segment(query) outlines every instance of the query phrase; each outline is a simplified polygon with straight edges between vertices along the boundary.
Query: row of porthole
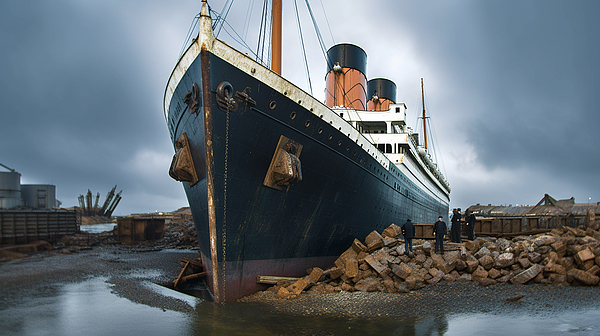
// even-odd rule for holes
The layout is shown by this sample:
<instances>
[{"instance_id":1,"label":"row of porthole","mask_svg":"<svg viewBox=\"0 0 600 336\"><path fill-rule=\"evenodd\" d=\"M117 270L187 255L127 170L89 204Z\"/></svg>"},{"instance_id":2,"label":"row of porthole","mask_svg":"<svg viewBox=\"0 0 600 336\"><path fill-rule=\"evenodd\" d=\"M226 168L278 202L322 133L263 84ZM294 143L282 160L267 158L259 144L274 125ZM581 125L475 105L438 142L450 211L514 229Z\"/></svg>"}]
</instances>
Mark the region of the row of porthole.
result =
<instances>
[{"instance_id":1,"label":"row of porthole","mask_svg":"<svg viewBox=\"0 0 600 336\"><path fill-rule=\"evenodd\" d=\"M296 117L296 113L294 110L290 115L290 119L294 120ZM274 109L276 105L275 101L271 101L269 108ZM305 121L305 127L309 127L310 125L310 120ZM378 168L376 172L382 176L383 176L383 174ZM329 133L328 140L332 140L333 136ZM318 133L321 134L322 132L322 128L318 128ZM338 146L342 145L342 140L338 141ZM366 164L366 161L361 159L361 163ZM349 151L350 147L348 145L345 151ZM357 154L356 150L353 154L355 157ZM370 153L370 149L367 149L367 152ZM283 93L287 96L287 91ZM386 175L386 180L390 179ZM299 105L302 101L298 101ZM361 147L363 147L363 144L360 144ZM370 168L373 168L371 163ZM341 131L341 127L339 127L340 132ZM323 115L321 115L321 118L323 118ZM332 121L330 121L330 124L332 124ZM350 134L348 134L348 137L350 137ZM311 113L312 111L314 109L311 109Z\"/></svg>"}]
</instances>

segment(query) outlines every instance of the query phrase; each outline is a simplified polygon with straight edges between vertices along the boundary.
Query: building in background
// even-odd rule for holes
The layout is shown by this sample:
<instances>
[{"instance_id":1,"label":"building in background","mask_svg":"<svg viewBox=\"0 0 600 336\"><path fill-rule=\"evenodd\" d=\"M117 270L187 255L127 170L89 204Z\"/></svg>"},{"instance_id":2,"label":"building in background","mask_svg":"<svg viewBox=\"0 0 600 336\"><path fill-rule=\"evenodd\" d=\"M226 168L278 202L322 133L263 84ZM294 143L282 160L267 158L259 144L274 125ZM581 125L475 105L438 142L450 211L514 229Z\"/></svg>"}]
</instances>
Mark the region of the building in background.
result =
<instances>
[{"instance_id":1,"label":"building in background","mask_svg":"<svg viewBox=\"0 0 600 336\"><path fill-rule=\"evenodd\" d=\"M21 174L13 169L0 163L0 166L9 171L0 171L0 209L15 209L19 208L42 209L51 209L60 206L61 202L56 199L56 186L48 184L21 184Z\"/></svg>"}]
</instances>

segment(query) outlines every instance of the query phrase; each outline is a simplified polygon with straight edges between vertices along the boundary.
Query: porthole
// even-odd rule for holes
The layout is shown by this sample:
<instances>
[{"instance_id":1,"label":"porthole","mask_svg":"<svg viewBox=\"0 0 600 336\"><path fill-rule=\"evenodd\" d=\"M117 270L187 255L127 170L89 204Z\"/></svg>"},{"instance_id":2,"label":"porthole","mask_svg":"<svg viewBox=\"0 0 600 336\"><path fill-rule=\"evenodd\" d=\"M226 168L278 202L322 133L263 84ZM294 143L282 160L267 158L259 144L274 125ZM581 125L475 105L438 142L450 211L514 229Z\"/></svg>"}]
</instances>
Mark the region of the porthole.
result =
<instances>
[{"instance_id":1,"label":"porthole","mask_svg":"<svg viewBox=\"0 0 600 336\"><path fill-rule=\"evenodd\" d=\"M290 115L290 117L292 120L295 119L296 115L296 112L292 112Z\"/></svg>"},{"instance_id":2,"label":"porthole","mask_svg":"<svg viewBox=\"0 0 600 336\"><path fill-rule=\"evenodd\" d=\"M346 149L346 151L349 151L350 147L349 149L349 145Z\"/></svg>"},{"instance_id":3,"label":"porthole","mask_svg":"<svg viewBox=\"0 0 600 336\"><path fill-rule=\"evenodd\" d=\"M299 99L298 104L301 104L303 102L300 100Z\"/></svg>"},{"instance_id":4,"label":"porthole","mask_svg":"<svg viewBox=\"0 0 600 336\"><path fill-rule=\"evenodd\" d=\"M322 128L319 128L318 131L319 134L323 133L322 132Z\"/></svg>"},{"instance_id":5,"label":"porthole","mask_svg":"<svg viewBox=\"0 0 600 336\"><path fill-rule=\"evenodd\" d=\"M329 140L332 140L332 136L331 133L328 137Z\"/></svg>"},{"instance_id":6,"label":"porthole","mask_svg":"<svg viewBox=\"0 0 600 336\"><path fill-rule=\"evenodd\" d=\"M269 105L269 107L271 110L275 109L276 105L276 102L275 101L271 101Z\"/></svg>"},{"instance_id":7,"label":"porthole","mask_svg":"<svg viewBox=\"0 0 600 336\"><path fill-rule=\"evenodd\" d=\"M307 120L305 124L306 127L309 127L310 123L310 120Z\"/></svg>"},{"instance_id":8,"label":"porthole","mask_svg":"<svg viewBox=\"0 0 600 336\"><path fill-rule=\"evenodd\" d=\"M341 146L342 144L342 143L340 140L338 143L338 146Z\"/></svg>"}]
</instances>

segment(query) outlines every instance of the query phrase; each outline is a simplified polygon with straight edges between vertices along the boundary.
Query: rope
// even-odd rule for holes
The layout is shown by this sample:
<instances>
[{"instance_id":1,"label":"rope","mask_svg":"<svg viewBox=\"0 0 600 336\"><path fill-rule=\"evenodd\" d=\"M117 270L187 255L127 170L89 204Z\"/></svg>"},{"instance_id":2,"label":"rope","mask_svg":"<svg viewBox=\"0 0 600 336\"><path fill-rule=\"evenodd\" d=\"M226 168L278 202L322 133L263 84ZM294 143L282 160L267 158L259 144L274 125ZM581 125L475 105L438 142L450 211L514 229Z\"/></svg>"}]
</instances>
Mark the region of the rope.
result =
<instances>
[{"instance_id":1,"label":"rope","mask_svg":"<svg viewBox=\"0 0 600 336\"><path fill-rule=\"evenodd\" d=\"M194 18L188 30L188 32L185 39L181 49L180 52L179 57L181 57L189 45L191 40L192 40L193 33L196 27L198 27L198 22L200 17L200 13L194 17Z\"/></svg>"},{"instance_id":2,"label":"rope","mask_svg":"<svg viewBox=\"0 0 600 336\"><path fill-rule=\"evenodd\" d=\"M301 26L299 15L299 13L296 0L294 0L294 7L298 26L299 32L299 37L301 44L305 66L308 84L310 89L310 93L312 97L313 94L312 86L311 82L309 69L308 62L306 54L304 42Z\"/></svg>"}]
</instances>

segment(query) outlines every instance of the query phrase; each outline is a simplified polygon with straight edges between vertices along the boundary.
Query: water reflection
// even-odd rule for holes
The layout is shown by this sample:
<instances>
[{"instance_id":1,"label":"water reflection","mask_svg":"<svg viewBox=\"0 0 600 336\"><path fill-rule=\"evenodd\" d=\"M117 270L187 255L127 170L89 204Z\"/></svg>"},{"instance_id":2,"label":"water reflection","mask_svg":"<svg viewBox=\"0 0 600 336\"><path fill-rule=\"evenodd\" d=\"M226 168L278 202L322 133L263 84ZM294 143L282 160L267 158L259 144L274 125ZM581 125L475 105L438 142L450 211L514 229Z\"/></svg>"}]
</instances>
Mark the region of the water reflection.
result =
<instances>
[{"instance_id":1,"label":"water reflection","mask_svg":"<svg viewBox=\"0 0 600 336\"><path fill-rule=\"evenodd\" d=\"M102 335L182 335L189 334L189 320L185 314L172 311L165 311L161 309L135 303L111 293L110 285L106 283L104 278L95 278L79 283L65 285L58 291L23 298L23 301L12 307L0 306L0 330L2 335L85 335L89 336Z\"/></svg>"},{"instance_id":2,"label":"water reflection","mask_svg":"<svg viewBox=\"0 0 600 336\"><path fill-rule=\"evenodd\" d=\"M80 231L90 233L98 233L107 232L111 231L116 227L117 223L103 223L99 224L96 224L80 225Z\"/></svg>"},{"instance_id":3,"label":"water reflection","mask_svg":"<svg viewBox=\"0 0 600 336\"><path fill-rule=\"evenodd\" d=\"M106 283L107 278L95 277L79 283L66 284L61 287L45 287L40 291L12 302L0 297L0 334L5 335L188 335L394 335L410 336L431 335L512 335L543 335L547 336L568 334L585 335L600 335L600 310L564 310L540 312L486 313L448 314L444 316L360 318L334 317L327 315L311 315L300 312L296 315L281 313L271 307L255 303L229 303L220 305L162 287L145 280L139 280L139 286L150 289L156 296L156 302L163 302L166 297L174 298L192 307L191 313L166 310L132 302L113 293L111 284ZM129 279L136 280L137 273Z\"/></svg>"}]
</instances>

